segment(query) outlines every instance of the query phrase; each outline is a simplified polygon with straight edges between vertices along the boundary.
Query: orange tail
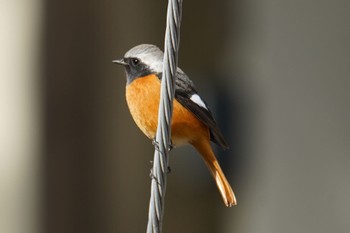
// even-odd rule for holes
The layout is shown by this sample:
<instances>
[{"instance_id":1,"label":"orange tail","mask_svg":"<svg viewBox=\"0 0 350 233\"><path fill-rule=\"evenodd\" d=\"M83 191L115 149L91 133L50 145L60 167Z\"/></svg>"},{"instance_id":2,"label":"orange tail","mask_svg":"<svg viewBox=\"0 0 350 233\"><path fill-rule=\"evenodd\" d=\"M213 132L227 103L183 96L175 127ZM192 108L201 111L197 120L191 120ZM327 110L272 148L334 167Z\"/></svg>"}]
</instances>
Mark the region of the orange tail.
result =
<instances>
[{"instance_id":1,"label":"orange tail","mask_svg":"<svg viewBox=\"0 0 350 233\"><path fill-rule=\"evenodd\" d=\"M215 181L216 181L217 186L222 196L224 202L227 207L229 207L233 206L237 204L236 199L234 193L221 168L213 152L211 147L210 142L209 142L205 140L201 140L203 141L193 143L193 145L199 152L202 156Z\"/></svg>"}]
</instances>

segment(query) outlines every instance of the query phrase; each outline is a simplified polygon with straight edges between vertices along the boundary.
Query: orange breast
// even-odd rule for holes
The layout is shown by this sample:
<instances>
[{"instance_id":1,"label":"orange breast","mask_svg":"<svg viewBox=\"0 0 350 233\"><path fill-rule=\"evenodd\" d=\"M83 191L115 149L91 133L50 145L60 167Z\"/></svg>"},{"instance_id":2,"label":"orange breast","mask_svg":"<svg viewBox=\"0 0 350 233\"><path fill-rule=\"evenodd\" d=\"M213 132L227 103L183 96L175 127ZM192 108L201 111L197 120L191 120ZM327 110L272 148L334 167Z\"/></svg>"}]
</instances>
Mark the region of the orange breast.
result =
<instances>
[{"instance_id":1,"label":"orange breast","mask_svg":"<svg viewBox=\"0 0 350 233\"><path fill-rule=\"evenodd\" d=\"M134 120L137 125L146 136L151 139L155 137L158 119L158 113L160 94L160 81L156 75L152 74L150 75L136 79L126 87L126 98L129 109ZM177 146L193 142L202 137L209 138L209 129L203 124L188 110L181 105L178 101L174 100L172 124L172 142Z\"/></svg>"}]
</instances>

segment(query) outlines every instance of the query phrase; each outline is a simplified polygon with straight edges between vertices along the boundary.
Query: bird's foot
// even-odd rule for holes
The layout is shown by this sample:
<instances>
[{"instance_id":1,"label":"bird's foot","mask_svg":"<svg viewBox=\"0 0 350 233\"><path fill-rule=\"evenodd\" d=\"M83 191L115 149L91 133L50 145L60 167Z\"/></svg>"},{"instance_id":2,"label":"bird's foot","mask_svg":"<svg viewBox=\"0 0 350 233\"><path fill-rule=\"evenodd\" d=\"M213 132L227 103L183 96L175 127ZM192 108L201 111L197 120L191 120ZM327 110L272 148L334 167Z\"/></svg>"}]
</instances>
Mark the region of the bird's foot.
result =
<instances>
[{"instance_id":1,"label":"bird's foot","mask_svg":"<svg viewBox=\"0 0 350 233\"><path fill-rule=\"evenodd\" d=\"M156 138L153 138L152 143L152 144L155 148L156 151L157 149L158 153L160 151L159 146L159 144L156 140Z\"/></svg>"},{"instance_id":2,"label":"bird's foot","mask_svg":"<svg viewBox=\"0 0 350 233\"><path fill-rule=\"evenodd\" d=\"M159 144L158 140L157 142L155 137L154 139L153 137L152 144L159 153L160 151ZM173 141L171 141L168 148L168 152L170 152L174 147L175 149L175 145L171 142Z\"/></svg>"},{"instance_id":3,"label":"bird's foot","mask_svg":"<svg viewBox=\"0 0 350 233\"><path fill-rule=\"evenodd\" d=\"M170 152L174 147L175 149L175 146L172 142L172 140L169 145L168 152Z\"/></svg>"}]
</instances>

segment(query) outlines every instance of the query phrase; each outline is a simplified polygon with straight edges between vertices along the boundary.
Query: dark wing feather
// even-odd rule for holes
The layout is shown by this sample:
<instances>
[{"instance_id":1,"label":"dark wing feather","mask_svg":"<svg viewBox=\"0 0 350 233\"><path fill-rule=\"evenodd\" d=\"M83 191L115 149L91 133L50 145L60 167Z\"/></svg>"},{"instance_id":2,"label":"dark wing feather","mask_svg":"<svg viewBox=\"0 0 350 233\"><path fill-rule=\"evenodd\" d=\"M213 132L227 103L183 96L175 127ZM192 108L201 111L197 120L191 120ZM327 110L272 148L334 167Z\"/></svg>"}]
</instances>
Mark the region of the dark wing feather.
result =
<instances>
[{"instance_id":1,"label":"dark wing feather","mask_svg":"<svg viewBox=\"0 0 350 233\"><path fill-rule=\"evenodd\" d=\"M211 112L205 102L207 109L200 106L194 102L190 99L193 94L197 94L193 83L182 70L178 68L176 78L175 97L177 101L190 111L203 123L209 128L211 140L219 145L224 149L228 149L229 147L223 136L214 119Z\"/></svg>"}]
</instances>

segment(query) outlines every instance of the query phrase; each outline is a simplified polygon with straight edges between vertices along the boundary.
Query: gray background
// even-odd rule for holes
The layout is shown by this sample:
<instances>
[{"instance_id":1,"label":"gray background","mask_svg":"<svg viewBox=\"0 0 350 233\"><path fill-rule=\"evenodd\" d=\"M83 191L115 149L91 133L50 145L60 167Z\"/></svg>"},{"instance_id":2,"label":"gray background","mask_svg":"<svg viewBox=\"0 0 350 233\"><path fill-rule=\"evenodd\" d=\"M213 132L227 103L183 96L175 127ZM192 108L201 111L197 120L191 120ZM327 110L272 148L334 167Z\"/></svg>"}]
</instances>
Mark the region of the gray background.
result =
<instances>
[{"instance_id":1,"label":"gray background","mask_svg":"<svg viewBox=\"0 0 350 233\"><path fill-rule=\"evenodd\" d=\"M237 195L238 206L229 209L224 206L213 181L197 153L192 148L179 148L172 152L170 162L172 171L168 177L164 226L164 232L207 232L276 233L349 232L350 206L350 157L350 106L349 102L350 68L350 1L320 1L222 0L218 1L184 1L179 64L195 83L202 96L210 105L231 146L229 151L223 152L216 148L218 157ZM151 43L163 47L166 1L122 1L14 0L0 2L0 81L0 231L14 233L55 232L105 232L146 232L150 180L149 175L154 148L137 128L129 115L124 96L125 80L124 71L110 62L121 57L131 47L141 43Z\"/></svg>"}]
</instances>

